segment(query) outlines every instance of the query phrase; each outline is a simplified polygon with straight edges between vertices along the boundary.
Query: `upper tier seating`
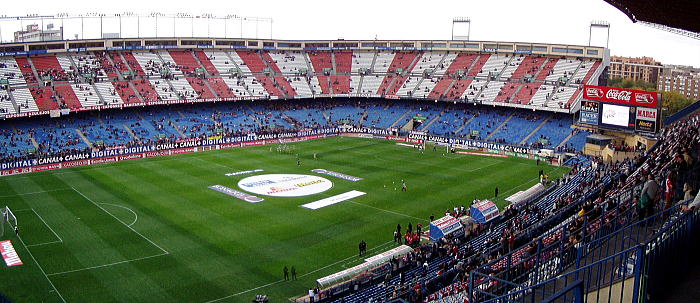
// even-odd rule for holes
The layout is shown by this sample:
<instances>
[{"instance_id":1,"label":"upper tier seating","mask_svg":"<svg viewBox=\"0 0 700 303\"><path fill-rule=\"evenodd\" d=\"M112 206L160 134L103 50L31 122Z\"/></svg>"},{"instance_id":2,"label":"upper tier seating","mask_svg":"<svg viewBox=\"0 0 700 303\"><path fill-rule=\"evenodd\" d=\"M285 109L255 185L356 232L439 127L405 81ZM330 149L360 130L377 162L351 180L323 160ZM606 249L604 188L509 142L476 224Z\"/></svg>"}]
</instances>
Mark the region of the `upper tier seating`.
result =
<instances>
[{"instance_id":1,"label":"upper tier seating","mask_svg":"<svg viewBox=\"0 0 700 303\"><path fill-rule=\"evenodd\" d=\"M596 77L602 70L600 60L546 57L530 55L478 54L463 52L431 51L398 51L378 50L330 51L204 50L168 50L61 53L31 57L0 57L0 79L10 82L10 96L24 98L14 103L6 95L1 107L10 117L38 110L65 109L77 110L104 105L143 103L150 104L162 101L175 101L199 99L210 101L222 98L229 100L239 97L268 98L308 98L320 95L383 95L445 100L468 99L512 107L525 106L559 111L571 108L582 96L582 83L596 83ZM31 102L20 92L14 90L29 88ZM39 84L51 86L47 88L38 88Z\"/></svg>"}]
</instances>

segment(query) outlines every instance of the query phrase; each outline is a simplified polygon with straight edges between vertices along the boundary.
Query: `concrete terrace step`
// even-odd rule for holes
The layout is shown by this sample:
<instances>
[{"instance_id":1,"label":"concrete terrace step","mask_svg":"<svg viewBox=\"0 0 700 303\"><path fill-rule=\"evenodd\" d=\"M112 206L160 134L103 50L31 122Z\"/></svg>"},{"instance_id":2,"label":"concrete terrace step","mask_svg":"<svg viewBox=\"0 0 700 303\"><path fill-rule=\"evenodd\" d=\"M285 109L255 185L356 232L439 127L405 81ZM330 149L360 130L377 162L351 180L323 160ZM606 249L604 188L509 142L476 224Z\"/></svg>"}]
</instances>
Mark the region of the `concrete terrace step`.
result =
<instances>
[{"instance_id":1,"label":"concrete terrace step","mask_svg":"<svg viewBox=\"0 0 700 303\"><path fill-rule=\"evenodd\" d=\"M549 118L547 118L543 121L530 133L521 141L518 143L521 145L525 144L531 137L549 121Z\"/></svg>"},{"instance_id":2,"label":"concrete terrace step","mask_svg":"<svg viewBox=\"0 0 700 303\"><path fill-rule=\"evenodd\" d=\"M484 139L487 140L490 138L500 130L503 126L507 124L507 122L511 120L513 118L514 114L512 114L504 121L492 132Z\"/></svg>"}]
</instances>

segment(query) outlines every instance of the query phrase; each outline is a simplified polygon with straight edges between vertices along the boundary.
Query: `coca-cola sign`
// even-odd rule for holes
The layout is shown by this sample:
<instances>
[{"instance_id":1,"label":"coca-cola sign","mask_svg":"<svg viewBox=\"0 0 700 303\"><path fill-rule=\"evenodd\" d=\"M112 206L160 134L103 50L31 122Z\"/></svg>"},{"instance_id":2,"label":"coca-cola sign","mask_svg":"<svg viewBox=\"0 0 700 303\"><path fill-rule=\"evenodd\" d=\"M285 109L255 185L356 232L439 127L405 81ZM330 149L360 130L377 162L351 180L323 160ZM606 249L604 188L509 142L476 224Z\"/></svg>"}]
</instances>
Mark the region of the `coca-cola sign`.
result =
<instances>
[{"instance_id":1,"label":"coca-cola sign","mask_svg":"<svg viewBox=\"0 0 700 303\"><path fill-rule=\"evenodd\" d=\"M622 88L585 85L583 98L587 100L591 100L623 104L627 105L656 108L658 104L659 94L655 92L626 89Z\"/></svg>"}]
</instances>

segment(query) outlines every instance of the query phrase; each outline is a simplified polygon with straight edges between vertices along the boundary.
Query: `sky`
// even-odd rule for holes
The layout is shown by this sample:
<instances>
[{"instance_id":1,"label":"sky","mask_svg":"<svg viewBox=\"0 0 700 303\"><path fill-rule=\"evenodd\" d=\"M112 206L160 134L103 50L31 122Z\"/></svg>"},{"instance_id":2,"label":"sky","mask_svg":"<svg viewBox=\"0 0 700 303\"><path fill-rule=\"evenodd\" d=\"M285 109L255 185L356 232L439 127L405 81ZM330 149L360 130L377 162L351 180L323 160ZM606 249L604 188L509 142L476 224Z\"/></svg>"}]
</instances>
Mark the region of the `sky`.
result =
<instances>
[{"instance_id":1,"label":"sky","mask_svg":"<svg viewBox=\"0 0 700 303\"><path fill-rule=\"evenodd\" d=\"M275 0L257 1L165 1L161 0L77 1L34 0L23 6L17 2L3 8L2 14L9 16L23 16L30 13L53 15L60 13L74 14L91 13L115 14L127 11L145 15L155 12L168 14L187 13L194 15L209 13L220 16L231 15L271 18L271 31L269 22L258 22L257 37L280 39L312 40L341 38L346 39L437 40L451 39L452 18L467 17L471 19L470 39L479 41L531 42L588 45L590 22L601 20L610 23L609 47L612 55L637 57L649 56L665 64L691 65L700 68L700 41L633 23L628 17L602 0L544 0L522 1L491 0L431 1L369 1L365 0L349 1L279 1ZM237 37L242 34L239 23L215 24L191 26L185 19L175 23L161 19L158 32L160 37L172 35L174 30L178 36L224 36L223 27L228 37ZM606 30L594 29L592 36L592 45L605 46L607 35ZM13 30L20 26L0 23L3 41L10 39ZM256 36L255 24L247 20L242 31L246 39ZM141 28L152 27L155 21L141 20L139 26L141 35L149 35L149 31ZM100 26L93 24L82 27L82 35L91 36L84 31L97 30ZM130 28L135 32L134 20L122 22L123 32ZM104 27L103 32L118 32L115 21Z\"/></svg>"}]
</instances>

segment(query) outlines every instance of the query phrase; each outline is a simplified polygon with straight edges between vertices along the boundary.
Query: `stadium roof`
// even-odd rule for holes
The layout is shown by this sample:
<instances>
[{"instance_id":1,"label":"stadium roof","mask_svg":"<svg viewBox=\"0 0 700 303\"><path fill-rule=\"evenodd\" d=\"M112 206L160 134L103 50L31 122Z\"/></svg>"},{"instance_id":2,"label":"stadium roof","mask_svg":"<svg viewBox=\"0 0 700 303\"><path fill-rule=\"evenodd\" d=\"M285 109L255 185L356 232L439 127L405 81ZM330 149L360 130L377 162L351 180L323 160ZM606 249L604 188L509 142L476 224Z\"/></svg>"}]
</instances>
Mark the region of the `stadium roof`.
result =
<instances>
[{"instance_id":1,"label":"stadium roof","mask_svg":"<svg viewBox=\"0 0 700 303\"><path fill-rule=\"evenodd\" d=\"M604 0L627 15L633 22L642 21L659 24L690 31L700 34L700 22L697 21L697 15L700 10L700 1L694 0L648 0L644 1L634 0Z\"/></svg>"}]
</instances>

